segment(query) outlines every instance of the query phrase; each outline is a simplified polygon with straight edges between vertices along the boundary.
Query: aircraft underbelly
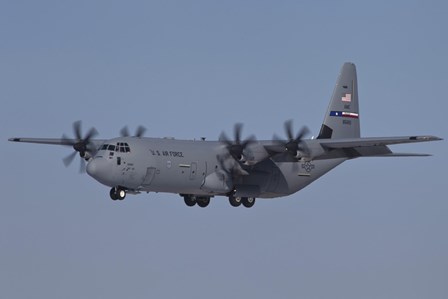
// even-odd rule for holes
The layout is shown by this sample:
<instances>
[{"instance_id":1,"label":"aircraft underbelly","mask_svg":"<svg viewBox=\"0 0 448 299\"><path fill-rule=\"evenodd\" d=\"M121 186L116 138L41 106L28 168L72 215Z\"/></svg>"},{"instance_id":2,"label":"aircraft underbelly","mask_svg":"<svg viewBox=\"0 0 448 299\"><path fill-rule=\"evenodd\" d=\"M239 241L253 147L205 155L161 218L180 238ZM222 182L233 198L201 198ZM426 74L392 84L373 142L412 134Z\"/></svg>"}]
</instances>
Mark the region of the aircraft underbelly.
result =
<instances>
[{"instance_id":1,"label":"aircraft underbelly","mask_svg":"<svg viewBox=\"0 0 448 299\"><path fill-rule=\"evenodd\" d=\"M284 196L292 194L304 188L325 174L332 169L346 160L345 158L341 159L322 160L306 162L291 162L275 163L277 170L273 169L269 182L258 197L261 198L272 198Z\"/></svg>"}]
</instances>

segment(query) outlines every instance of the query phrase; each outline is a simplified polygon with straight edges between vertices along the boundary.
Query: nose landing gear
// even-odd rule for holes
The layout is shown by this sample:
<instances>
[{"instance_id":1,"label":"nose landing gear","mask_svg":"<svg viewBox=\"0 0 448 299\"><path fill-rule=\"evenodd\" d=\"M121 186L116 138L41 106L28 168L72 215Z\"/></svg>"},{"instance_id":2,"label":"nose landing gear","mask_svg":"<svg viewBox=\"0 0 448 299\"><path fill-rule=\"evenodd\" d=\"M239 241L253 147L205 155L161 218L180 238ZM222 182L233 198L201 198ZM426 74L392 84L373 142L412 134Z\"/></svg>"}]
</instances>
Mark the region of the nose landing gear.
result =
<instances>
[{"instance_id":1,"label":"nose landing gear","mask_svg":"<svg viewBox=\"0 0 448 299\"><path fill-rule=\"evenodd\" d=\"M112 187L110 191L110 196L112 200L123 200L126 196L126 190L120 187Z\"/></svg>"}]
</instances>

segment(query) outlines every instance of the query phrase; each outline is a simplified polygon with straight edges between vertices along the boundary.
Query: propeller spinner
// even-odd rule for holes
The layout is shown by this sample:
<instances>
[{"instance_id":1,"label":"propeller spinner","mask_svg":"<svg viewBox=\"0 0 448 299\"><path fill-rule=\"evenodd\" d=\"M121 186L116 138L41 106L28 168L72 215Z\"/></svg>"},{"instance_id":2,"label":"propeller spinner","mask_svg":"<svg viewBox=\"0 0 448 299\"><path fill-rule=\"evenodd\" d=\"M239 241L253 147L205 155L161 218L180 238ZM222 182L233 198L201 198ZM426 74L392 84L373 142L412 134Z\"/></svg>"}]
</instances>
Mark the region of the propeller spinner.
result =
<instances>
[{"instance_id":1,"label":"propeller spinner","mask_svg":"<svg viewBox=\"0 0 448 299\"><path fill-rule=\"evenodd\" d=\"M87 133L83 139L81 131L81 121L77 121L73 123L73 128L75 140L67 138L65 134L61 137L66 145L72 146L75 151L63 159L63 162L66 167L70 165L73 161L78 152L81 158L80 163L80 171L81 173L85 172L85 168L86 168L84 159L87 153L92 154L91 149L89 149L89 144L91 139L99 134L96 129L92 127Z\"/></svg>"}]
</instances>

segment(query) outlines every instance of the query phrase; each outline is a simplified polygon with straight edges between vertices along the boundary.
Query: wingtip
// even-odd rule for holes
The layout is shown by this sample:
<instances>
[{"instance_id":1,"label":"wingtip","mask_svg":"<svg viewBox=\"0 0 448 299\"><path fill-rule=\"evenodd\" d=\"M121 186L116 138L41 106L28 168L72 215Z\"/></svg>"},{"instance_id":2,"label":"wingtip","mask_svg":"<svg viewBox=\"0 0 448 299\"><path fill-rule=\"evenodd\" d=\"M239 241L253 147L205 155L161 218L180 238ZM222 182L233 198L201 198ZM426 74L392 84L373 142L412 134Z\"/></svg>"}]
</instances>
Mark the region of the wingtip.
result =
<instances>
[{"instance_id":1,"label":"wingtip","mask_svg":"<svg viewBox=\"0 0 448 299\"><path fill-rule=\"evenodd\" d=\"M436 136L427 136L428 140L431 141L440 141L444 139Z\"/></svg>"},{"instance_id":2,"label":"wingtip","mask_svg":"<svg viewBox=\"0 0 448 299\"><path fill-rule=\"evenodd\" d=\"M444 139L436 136L426 135L428 136L412 136L409 138L410 140L421 141L425 142L428 141L439 141Z\"/></svg>"},{"instance_id":3,"label":"wingtip","mask_svg":"<svg viewBox=\"0 0 448 299\"><path fill-rule=\"evenodd\" d=\"M444 139L436 136L431 136L431 135L429 136L423 136L423 138L428 140L429 141L440 141Z\"/></svg>"}]
</instances>

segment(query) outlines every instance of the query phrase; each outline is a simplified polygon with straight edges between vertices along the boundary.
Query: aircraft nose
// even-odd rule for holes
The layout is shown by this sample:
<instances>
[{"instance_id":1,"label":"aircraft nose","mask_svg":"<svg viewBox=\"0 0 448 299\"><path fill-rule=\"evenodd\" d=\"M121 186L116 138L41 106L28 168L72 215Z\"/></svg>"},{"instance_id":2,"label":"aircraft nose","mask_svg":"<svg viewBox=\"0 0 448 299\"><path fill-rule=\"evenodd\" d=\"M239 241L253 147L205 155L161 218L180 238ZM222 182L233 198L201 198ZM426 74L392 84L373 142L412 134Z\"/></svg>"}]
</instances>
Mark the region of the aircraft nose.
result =
<instances>
[{"instance_id":1,"label":"aircraft nose","mask_svg":"<svg viewBox=\"0 0 448 299\"><path fill-rule=\"evenodd\" d=\"M95 158L89 162L86 169L87 173L94 178L96 178L101 175L102 171L103 169L104 171L105 162L103 158Z\"/></svg>"}]
</instances>

